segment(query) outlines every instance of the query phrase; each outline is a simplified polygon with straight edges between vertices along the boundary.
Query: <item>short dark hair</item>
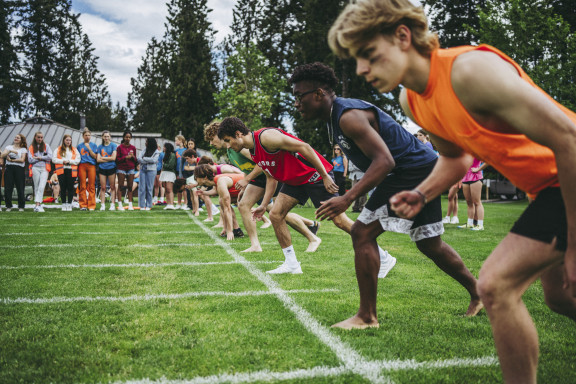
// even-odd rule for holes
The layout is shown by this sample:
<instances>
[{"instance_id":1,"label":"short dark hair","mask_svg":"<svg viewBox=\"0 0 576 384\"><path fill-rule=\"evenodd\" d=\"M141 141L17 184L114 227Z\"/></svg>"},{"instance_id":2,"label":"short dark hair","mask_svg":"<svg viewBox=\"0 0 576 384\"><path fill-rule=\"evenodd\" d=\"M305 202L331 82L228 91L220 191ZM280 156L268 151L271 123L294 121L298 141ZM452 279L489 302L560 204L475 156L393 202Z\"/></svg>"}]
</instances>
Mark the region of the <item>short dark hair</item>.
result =
<instances>
[{"instance_id":1,"label":"short dark hair","mask_svg":"<svg viewBox=\"0 0 576 384\"><path fill-rule=\"evenodd\" d=\"M198 165L206 164L213 165L215 164L213 159L210 157L205 155L201 157L198 163Z\"/></svg>"},{"instance_id":2,"label":"short dark hair","mask_svg":"<svg viewBox=\"0 0 576 384\"><path fill-rule=\"evenodd\" d=\"M183 157L196 157L197 155L196 151L193 149L188 149L183 152Z\"/></svg>"},{"instance_id":3,"label":"short dark hair","mask_svg":"<svg viewBox=\"0 0 576 384\"><path fill-rule=\"evenodd\" d=\"M183 191L183 187L185 187L186 183L186 179L182 178L177 178L174 183L174 188L173 186L174 191L178 192L182 192Z\"/></svg>"},{"instance_id":4,"label":"short dark hair","mask_svg":"<svg viewBox=\"0 0 576 384\"><path fill-rule=\"evenodd\" d=\"M326 89L332 92L338 84L339 81L335 74L334 70L330 67L320 62L316 62L314 63L301 65L296 67L292 75L288 81L290 85L303 81L310 81L317 87Z\"/></svg>"},{"instance_id":5,"label":"short dark hair","mask_svg":"<svg viewBox=\"0 0 576 384\"><path fill-rule=\"evenodd\" d=\"M214 173L210 164L201 164L195 168L194 173L196 179L201 178L207 178L207 179L212 181L214 178Z\"/></svg>"},{"instance_id":6,"label":"short dark hair","mask_svg":"<svg viewBox=\"0 0 576 384\"><path fill-rule=\"evenodd\" d=\"M243 122L239 118L235 117L228 117L221 121L218 131L218 136L221 140L226 136L233 137L237 136L236 135L237 130L244 135L247 135L250 131Z\"/></svg>"}]
</instances>

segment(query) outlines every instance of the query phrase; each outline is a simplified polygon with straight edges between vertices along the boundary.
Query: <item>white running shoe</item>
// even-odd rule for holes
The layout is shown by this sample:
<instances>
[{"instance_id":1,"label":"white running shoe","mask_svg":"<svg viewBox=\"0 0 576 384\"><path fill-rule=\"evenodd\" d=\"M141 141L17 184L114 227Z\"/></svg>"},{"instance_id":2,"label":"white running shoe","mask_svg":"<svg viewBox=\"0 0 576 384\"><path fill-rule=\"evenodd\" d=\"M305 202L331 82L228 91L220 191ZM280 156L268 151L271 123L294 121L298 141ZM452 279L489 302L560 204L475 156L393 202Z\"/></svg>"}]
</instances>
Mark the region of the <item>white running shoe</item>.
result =
<instances>
[{"instance_id":1,"label":"white running shoe","mask_svg":"<svg viewBox=\"0 0 576 384\"><path fill-rule=\"evenodd\" d=\"M97 197L95 201L97 202L95 203L99 203L102 201L98 198Z\"/></svg>"},{"instance_id":2,"label":"white running shoe","mask_svg":"<svg viewBox=\"0 0 576 384\"><path fill-rule=\"evenodd\" d=\"M154 205L158 203L158 198L156 197L154 197L152 203Z\"/></svg>"},{"instance_id":3,"label":"white running shoe","mask_svg":"<svg viewBox=\"0 0 576 384\"><path fill-rule=\"evenodd\" d=\"M385 252L388 256L383 263L382 258L381 260L381 264L380 269L378 274L378 278L385 278L390 271L395 265L397 261L396 258L392 257L386 250Z\"/></svg>"},{"instance_id":4,"label":"white running shoe","mask_svg":"<svg viewBox=\"0 0 576 384\"><path fill-rule=\"evenodd\" d=\"M186 205L182 205L181 208L182 210L186 211L190 211L191 209Z\"/></svg>"},{"instance_id":5,"label":"white running shoe","mask_svg":"<svg viewBox=\"0 0 576 384\"><path fill-rule=\"evenodd\" d=\"M133 211L134 209L133 204L131 203L129 203L128 208L129 211Z\"/></svg>"},{"instance_id":6,"label":"white running shoe","mask_svg":"<svg viewBox=\"0 0 576 384\"><path fill-rule=\"evenodd\" d=\"M118 205L118 209L119 211L123 211L125 210L122 204L120 202Z\"/></svg>"},{"instance_id":7,"label":"white running shoe","mask_svg":"<svg viewBox=\"0 0 576 384\"><path fill-rule=\"evenodd\" d=\"M180 204L176 204L174 207L174 209L178 210L179 208L180 210L181 206Z\"/></svg>"},{"instance_id":8,"label":"white running shoe","mask_svg":"<svg viewBox=\"0 0 576 384\"><path fill-rule=\"evenodd\" d=\"M442 219L442 223L445 224L450 224L450 219L447 215L447 217L445 217Z\"/></svg>"},{"instance_id":9,"label":"white running shoe","mask_svg":"<svg viewBox=\"0 0 576 384\"><path fill-rule=\"evenodd\" d=\"M80 206L78 202L75 201L73 202L70 204L69 203L70 209L71 212L72 208L80 208Z\"/></svg>"},{"instance_id":10,"label":"white running shoe","mask_svg":"<svg viewBox=\"0 0 576 384\"><path fill-rule=\"evenodd\" d=\"M453 216L450 222L450 224L459 224L459 220L457 216Z\"/></svg>"},{"instance_id":11,"label":"white running shoe","mask_svg":"<svg viewBox=\"0 0 576 384\"><path fill-rule=\"evenodd\" d=\"M62 205L61 203L61 210L63 211L67 211L67 204L63 203Z\"/></svg>"},{"instance_id":12,"label":"white running shoe","mask_svg":"<svg viewBox=\"0 0 576 384\"><path fill-rule=\"evenodd\" d=\"M290 266L286 263L283 263L282 265L275 269L266 272L266 273L271 274L301 274L303 273L299 262L296 266Z\"/></svg>"},{"instance_id":13,"label":"white running shoe","mask_svg":"<svg viewBox=\"0 0 576 384\"><path fill-rule=\"evenodd\" d=\"M111 211L115 211L116 209L114 204L112 202L109 209Z\"/></svg>"},{"instance_id":14,"label":"white running shoe","mask_svg":"<svg viewBox=\"0 0 576 384\"><path fill-rule=\"evenodd\" d=\"M164 208L164 210L173 210L177 209L174 205L168 204L170 205L166 205Z\"/></svg>"},{"instance_id":15,"label":"white running shoe","mask_svg":"<svg viewBox=\"0 0 576 384\"><path fill-rule=\"evenodd\" d=\"M125 204L128 204L129 203L129 199L127 198L125 198L124 201Z\"/></svg>"},{"instance_id":16,"label":"white running shoe","mask_svg":"<svg viewBox=\"0 0 576 384\"><path fill-rule=\"evenodd\" d=\"M44 208L40 205L41 206L36 207L37 209L37 210L35 209L36 212L45 212Z\"/></svg>"},{"instance_id":17,"label":"white running shoe","mask_svg":"<svg viewBox=\"0 0 576 384\"><path fill-rule=\"evenodd\" d=\"M100 209L100 211L105 211L105 203L102 203Z\"/></svg>"}]
</instances>

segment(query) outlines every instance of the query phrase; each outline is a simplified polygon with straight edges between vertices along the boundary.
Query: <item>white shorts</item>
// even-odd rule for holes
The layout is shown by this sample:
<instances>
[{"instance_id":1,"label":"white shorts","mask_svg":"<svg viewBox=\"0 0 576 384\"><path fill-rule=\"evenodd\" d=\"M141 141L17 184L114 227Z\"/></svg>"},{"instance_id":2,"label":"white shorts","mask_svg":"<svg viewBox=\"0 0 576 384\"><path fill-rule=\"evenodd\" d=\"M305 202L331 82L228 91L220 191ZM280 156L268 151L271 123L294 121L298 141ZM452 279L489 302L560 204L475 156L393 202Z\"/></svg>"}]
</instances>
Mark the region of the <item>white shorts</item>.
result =
<instances>
[{"instance_id":1,"label":"white shorts","mask_svg":"<svg viewBox=\"0 0 576 384\"><path fill-rule=\"evenodd\" d=\"M174 182L176 179L176 175L174 172L166 171L162 171L160 174L159 182L170 182L174 183Z\"/></svg>"}]
</instances>

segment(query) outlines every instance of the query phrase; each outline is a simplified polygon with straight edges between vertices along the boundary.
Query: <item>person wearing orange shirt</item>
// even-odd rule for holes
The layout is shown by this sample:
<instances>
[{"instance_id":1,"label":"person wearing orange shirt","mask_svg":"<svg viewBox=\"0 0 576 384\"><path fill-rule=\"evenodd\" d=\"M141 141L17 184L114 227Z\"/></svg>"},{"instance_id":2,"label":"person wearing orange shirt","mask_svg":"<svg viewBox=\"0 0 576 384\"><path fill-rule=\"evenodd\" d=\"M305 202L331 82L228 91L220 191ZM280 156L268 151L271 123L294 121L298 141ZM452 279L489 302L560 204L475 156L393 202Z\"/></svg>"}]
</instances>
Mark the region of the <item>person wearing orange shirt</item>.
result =
<instances>
[{"instance_id":1,"label":"person wearing orange shirt","mask_svg":"<svg viewBox=\"0 0 576 384\"><path fill-rule=\"evenodd\" d=\"M413 217L431 200L438 196L465 175L475 157L489 164L522 190L535 197L508 234L485 261L480 272L478 287L489 317L504 379L508 383L536 383L539 350L537 332L521 296L540 277L547 305L554 311L576 321L576 166L576 114L557 102L534 84L525 72L510 58L495 48L487 45L440 49L437 36L429 32L427 19L422 8L414 5L408 0L360 0L347 6L331 28L329 38L331 48L340 56L356 58L356 72L379 91L385 93L403 84L399 102L406 114L429 133L441 155L432 173L413 190L400 192L391 198L392 207L401 217Z\"/></svg>"},{"instance_id":2,"label":"person wearing orange shirt","mask_svg":"<svg viewBox=\"0 0 576 384\"><path fill-rule=\"evenodd\" d=\"M236 183L244 178L244 173L228 173L214 174L214 166L209 164L201 164L195 168L195 173L194 175L198 185L208 187L216 187L213 193L218 195L221 209L221 216L223 220L224 234L229 241L235 238L240 238L244 236L243 232L239 226L233 209L231 205L237 202L240 191L235 187ZM210 192L200 190L196 193L200 195L209 195Z\"/></svg>"},{"instance_id":3,"label":"person wearing orange shirt","mask_svg":"<svg viewBox=\"0 0 576 384\"><path fill-rule=\"evenodd\" d=\"M74 186L78 173L78 164L80 163L81 157L77 149L72 146L72 139L69 134L65 134L61 144L55 152L52 161L55 165L55 172L58 176L60 187L60 194L62 205L62 211L72 211L72 203L74 196L76 193Z\"/></svg>"}]
</instances>

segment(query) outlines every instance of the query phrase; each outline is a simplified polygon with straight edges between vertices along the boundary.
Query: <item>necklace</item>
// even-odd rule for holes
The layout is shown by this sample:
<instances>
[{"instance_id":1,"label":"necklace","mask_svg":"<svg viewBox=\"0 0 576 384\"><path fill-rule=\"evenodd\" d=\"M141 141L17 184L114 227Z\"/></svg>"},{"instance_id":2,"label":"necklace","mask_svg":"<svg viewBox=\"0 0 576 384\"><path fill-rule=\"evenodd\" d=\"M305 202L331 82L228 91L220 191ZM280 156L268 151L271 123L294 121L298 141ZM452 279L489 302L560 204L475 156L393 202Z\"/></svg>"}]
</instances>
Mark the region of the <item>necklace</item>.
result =
<instances>
[{"instance_id":1,"label":"necklace","mask_svg":"<svg viewBox=\"0 0 576 384\"><path fill-rule=\"evenodd\" d=\"M333 129L331 124L332 122L332 117L333 105L331 106L330 115L330 119L328 123L327 121L327 127L329 139L330 144L333 148Z\"/></svg>"}]
</instances>

